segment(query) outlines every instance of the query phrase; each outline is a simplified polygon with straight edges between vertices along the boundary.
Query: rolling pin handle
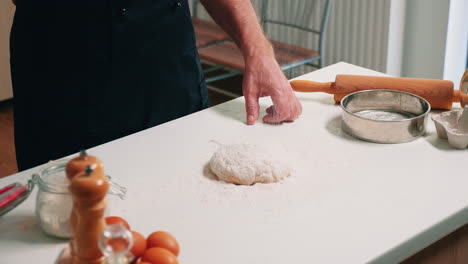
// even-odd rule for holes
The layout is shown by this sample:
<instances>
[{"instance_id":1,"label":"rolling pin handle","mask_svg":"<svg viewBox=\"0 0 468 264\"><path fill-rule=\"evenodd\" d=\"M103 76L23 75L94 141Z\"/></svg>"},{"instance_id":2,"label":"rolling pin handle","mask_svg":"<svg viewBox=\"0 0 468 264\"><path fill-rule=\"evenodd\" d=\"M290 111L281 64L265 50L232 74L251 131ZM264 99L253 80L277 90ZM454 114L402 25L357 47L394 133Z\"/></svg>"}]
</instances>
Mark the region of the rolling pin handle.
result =
<instances>
[{"instance_id":1,"label":"rolling pin handle","mask_svg":"<svg viewBox=\"0 0 468 264\"><path fill-rule=\"evenodd\" d=\"M294 80L290 82L290 83L294 91L299 92L323 92L331 94L334 94L334 82L323 83L304 80Z\"/></svg>"},{"instance_id":2,"label":"rolling pin handle","mask_svg":"<svg viewBox=\"0 0 468 264\"><path fill-rule=\"evenodd\" d=\"M460 102L460 90L454 90L452 101L455 102Z\"/></svg>"}]
</instances>

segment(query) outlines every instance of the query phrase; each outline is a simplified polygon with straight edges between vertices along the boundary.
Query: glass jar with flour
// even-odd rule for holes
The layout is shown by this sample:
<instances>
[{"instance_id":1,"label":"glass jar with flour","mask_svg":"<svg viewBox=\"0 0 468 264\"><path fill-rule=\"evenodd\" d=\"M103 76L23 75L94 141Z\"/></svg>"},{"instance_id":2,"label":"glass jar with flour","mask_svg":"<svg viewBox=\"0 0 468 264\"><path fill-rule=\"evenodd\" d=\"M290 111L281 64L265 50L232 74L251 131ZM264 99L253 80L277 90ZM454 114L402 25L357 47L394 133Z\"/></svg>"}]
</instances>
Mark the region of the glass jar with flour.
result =
<instances>
[{"instance_id":1,"label":"glass jar with flour","mask_svg":"<svg viewBox=\"0 0 468 264\"><path fill-rule=\"evenodd\" d=\"M40 227L46 234L61 238L69 238L71 234L70 225L69 221L72 207L72 197L68 189L69 181L66 176L65 170L68 160L59 160L47 164L37 173L32 176L33 183L38 186L38 189L36 201L36 218ZM125 188L111 181L110 182L110 177L108 177L111 187L108 194L115 195L123 199L124 199L126 192Z\"/></svg>"}]
</instances>

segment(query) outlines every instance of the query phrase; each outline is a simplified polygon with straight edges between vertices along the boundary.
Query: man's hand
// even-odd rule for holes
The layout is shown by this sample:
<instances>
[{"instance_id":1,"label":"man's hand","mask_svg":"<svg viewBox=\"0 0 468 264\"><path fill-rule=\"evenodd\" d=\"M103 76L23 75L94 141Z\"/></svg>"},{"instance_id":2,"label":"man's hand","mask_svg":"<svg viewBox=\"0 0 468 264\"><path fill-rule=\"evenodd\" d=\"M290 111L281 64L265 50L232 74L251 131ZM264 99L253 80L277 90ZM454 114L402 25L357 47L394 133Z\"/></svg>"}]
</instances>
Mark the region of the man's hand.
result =
<instances>
[{"instance_id":1,"label":"man's hand","mask_svg":"<svg viewBox=\"0 0 468 264\"><path fill-rule=\"evenodd\" d=\"M201 0L207 10L213 18L233 39L241 50L245 61L245 66L243 86L243 91L246 101L247 124L254 124L259 115L259 108L258 97L270 96L274 104L267 109L267 115L262 119L266 123L272 123L276 124L284 122L291 122L298 118L302 111L302 108L291 87L275 59L273 49L265 35L257 19L254 9L250 0Z\"/></svg>"},{"instance_id":2,"label":"man's hand","mask_svg":"<svg viewBox=\"0 0 468 264\"><path fill-rule=\"evenodd\" d=\"M267 114L263 118L264 123L277 124L284 122L291 122L298 118L302 111L302 107L295 95L289 83L272 55L265 56L254 56L246 58L246 65L243 82L243 92L246 101L247 125L253 125L259 116L259 97L270 96L274 104L267 109Z\"/></svg>"}]
</instances>

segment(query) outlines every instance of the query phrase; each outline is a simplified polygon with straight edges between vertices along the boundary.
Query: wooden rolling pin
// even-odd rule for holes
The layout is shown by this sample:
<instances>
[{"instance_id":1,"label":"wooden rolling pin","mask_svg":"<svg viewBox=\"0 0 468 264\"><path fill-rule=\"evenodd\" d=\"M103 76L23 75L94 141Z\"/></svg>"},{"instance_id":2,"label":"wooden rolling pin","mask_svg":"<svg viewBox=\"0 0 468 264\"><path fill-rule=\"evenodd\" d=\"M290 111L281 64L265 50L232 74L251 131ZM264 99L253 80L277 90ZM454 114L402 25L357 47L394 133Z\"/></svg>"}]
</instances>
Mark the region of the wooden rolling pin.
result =
<instances>
[{"instance_id":1,"label":"wooden rolling pin","mask_svg":"<svg viewBox=\"0 0 468 264\"><path fill-rule=\"evenodd\" d=\"M454 86L453 82L445 80L422 79L408 78L386 77L351 75L336 75L335 82L321 83L303 80L295 80L290 82L294 91L301 92L323 92L333 94L335 102L340 102L342 98L349 94L357 91L382 89L403 91L418 95L430 102L432 109L452 109L452 102L461 102L467 99L468 95L462 94L458 90L454 90Z\"/></svg>"}]
</instances>

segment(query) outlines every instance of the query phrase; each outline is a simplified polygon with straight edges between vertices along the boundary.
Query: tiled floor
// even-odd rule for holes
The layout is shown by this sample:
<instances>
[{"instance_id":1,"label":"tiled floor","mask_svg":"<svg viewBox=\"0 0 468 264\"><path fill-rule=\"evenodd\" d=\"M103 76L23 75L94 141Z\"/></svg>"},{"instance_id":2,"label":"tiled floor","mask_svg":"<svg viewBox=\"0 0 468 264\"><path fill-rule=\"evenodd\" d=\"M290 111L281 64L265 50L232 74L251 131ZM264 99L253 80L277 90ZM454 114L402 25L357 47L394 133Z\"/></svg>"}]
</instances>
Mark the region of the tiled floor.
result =
<instances>
[{"instance_id":1,"label":"tiled floor","mask_svg":"<svg viewBox=\"0 0 468 264\"><path fill-rule=\"evenodd\" d=\"M0 178L16 173L17 171L14 142L13 113L13 108L11 100L3 102L0 102ZM217 87L229 91L230 93L241 94L241 89L242 79L240 76L218 82L214 84ZM211 106L219 104L234 98L231 97L208 90L209 99Z\"/></svg>"}]
</instances>

